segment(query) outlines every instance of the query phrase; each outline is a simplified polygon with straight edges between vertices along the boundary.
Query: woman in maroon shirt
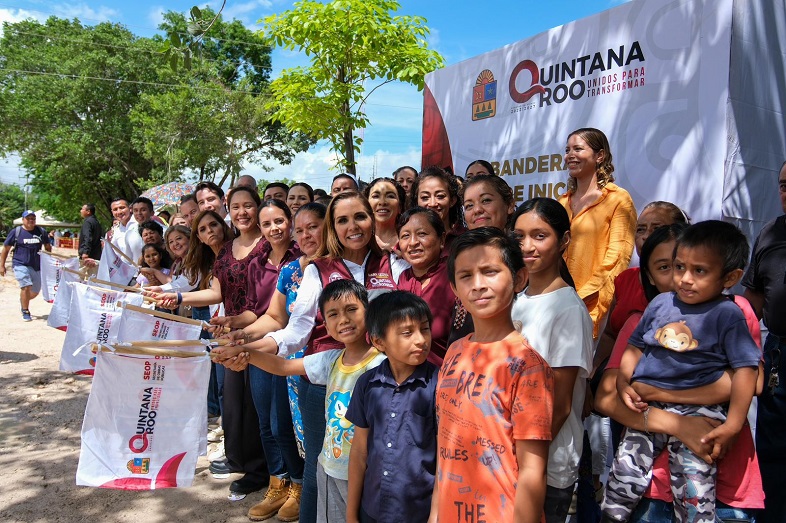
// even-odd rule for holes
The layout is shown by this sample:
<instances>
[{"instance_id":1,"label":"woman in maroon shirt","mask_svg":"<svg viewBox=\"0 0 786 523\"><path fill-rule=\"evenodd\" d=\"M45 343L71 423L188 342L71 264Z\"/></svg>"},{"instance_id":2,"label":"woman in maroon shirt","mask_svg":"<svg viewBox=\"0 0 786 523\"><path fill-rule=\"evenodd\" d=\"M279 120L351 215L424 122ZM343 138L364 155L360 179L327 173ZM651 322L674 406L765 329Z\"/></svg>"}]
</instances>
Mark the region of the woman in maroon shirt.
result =
<instances>
[{"instance_id":1,"label":"woman in maroon shirt","mask_svg":"<svg viewBox=\"0 0 786 523\"><path fill-rule=\"evenodd\" d=\"M434 364L441 365L446 350L451 328L451 318L454 308L455 296L451 288L447 273L447 258L444 254L445 230L443 222L435 212L422 207L413 207L399 218L399 245L403 257L411 266L400 275L398 282L398 289L414 293L425 300L432 312L433 320L431 325L432 337L432 346L428 358Z\"/></svg>"},{"instance_id":2,"label":"woman in maroon shirt","mask_svg":"<svg viewBox=\"0 0 786 523\"><path fill-rule=\"evenodd\" d=\"M232 223L239 234L234 240L223 245L219 251L213 268L210 288L188 293L171 293L156 295L167 308L182 304L196 306L204 306L223 302L226 316L235 316L250 308L248 300L248 270L250 263L269 249L263 238L258 221L258 210L261 203L259 196L254 190L246 187L239 187L228 193L227 202ZM261 442L259 421L252 397L248 369L238 372L226 369L225 376L222 421L227 462L225 466L215 463L210 466L213 474L227 474L231 472L245 472L244 476L231 484L230 491L238 497L260 490L268 484L269 480L264 453Z\"/></svg>"}]
</instances>

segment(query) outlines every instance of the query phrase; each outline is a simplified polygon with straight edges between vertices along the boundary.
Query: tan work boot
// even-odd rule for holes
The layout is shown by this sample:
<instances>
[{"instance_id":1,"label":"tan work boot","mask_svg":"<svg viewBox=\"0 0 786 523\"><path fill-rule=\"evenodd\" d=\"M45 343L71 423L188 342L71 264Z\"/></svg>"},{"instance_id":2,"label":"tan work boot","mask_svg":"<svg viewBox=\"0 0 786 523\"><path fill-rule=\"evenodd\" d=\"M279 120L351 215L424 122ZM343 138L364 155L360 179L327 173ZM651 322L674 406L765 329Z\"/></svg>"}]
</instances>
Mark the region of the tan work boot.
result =
<instances>
[{"instance_id":1,"label":"tan work boot","mask_svg":"<svg viewBox=\"0 0 786 523\"><path fill-rule=\"evenodd\" d=\"M299 512L302 489L302 484L291 482L287 500L278 512L278 519L283 522L291 522L299 519Z\"/></svg>"},{"instance_id":2,"label":"tan work boot","mask_svg":"<svg viewBox=\"0 0 786 523\"><path fill-rule=\"evenodd\" d=\"M289 480L278 478L274 476L270 478L270 484L263 500L249 510L248 517L253 521L260 521L269 519L278 513L280 508L284 505L288 498L290 489L290 484Z\"/></svg>"}]
</instances>

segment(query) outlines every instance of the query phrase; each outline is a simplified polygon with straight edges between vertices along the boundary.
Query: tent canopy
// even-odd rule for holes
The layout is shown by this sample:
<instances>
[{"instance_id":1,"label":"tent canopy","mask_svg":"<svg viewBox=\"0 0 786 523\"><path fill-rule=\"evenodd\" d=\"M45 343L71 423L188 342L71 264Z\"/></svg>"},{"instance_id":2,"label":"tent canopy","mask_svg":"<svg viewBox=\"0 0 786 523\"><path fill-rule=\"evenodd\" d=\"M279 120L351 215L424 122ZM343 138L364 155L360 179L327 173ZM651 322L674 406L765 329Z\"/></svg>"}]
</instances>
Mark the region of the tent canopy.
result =
<instances>
[{"instance_id":1,"label":"tent canopy","mask_svg":"<svg viewBox=\"0 0 786 523\"><path fill-rule=\"evenodd\" d=\"M37 210L33 212L36 214L36 225L38 225L47 228L73 228L80 229L81 224L72 223L60 221L49 216L45 210ZM14 226L22 224L22 218L20 217L13 221Z\"/></svg>"}]
</instances>

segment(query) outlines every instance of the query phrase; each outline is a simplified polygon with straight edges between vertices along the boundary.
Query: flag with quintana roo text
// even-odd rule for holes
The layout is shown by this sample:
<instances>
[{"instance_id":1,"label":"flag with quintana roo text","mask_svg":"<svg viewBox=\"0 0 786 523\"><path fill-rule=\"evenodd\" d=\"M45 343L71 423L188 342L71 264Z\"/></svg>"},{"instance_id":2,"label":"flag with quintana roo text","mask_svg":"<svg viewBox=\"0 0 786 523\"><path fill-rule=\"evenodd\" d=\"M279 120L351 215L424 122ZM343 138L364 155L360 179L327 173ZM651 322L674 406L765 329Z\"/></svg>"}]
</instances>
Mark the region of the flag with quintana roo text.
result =
<instances>
[{"instance_id":1,"label":"flag with quintana roo text","mask_svg":"<svg viewBox=\"0 0 786 523\"><path fill-rule=\"evenodd\" d=\"M87 402L81 435L81 449L76 478L77 485L129 490L150 490L164 488L187 487L192 484L206 421L206 397L210 371L210 360L206 353L189 357L162 357L99 352L91 392Z\"/></svg>"},{"instance_id":2,"label":"flag with quintana roo text","mask_svg":"<svg viewBox=\"0 0 786 523\"><path fill-rule=\"evenodd\" d=\"M122 285L127 285L137 274L138 268L121 255L119 249L106 239L102 253L98 268L97 277L103 280Z\"/></svg>"},{"instance_id":3,"label":"flag with quintana roo text","mask_svg":"<svg viewBox=\"0 0 786 523\"><path fill-rule=\"evenodd\" d=\"M118 342L165 340L198 340L203 327L184 318L175 319L168 317L175 315L162 314L155 311L123 308L116 338ZM204 346L194 346L195 350L204 350Z\"/></svg>"}]
</instances>

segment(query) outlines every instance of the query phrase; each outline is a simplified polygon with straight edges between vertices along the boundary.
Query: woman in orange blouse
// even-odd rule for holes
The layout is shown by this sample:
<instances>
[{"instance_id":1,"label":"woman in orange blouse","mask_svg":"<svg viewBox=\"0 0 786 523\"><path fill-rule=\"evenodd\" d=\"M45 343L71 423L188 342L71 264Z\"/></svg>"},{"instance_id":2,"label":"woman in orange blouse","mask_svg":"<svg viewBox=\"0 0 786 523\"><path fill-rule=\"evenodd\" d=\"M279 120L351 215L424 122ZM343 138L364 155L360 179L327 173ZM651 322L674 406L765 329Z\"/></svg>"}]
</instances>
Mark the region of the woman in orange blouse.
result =
<instances>
[{"instance_id":1,"label":"woman in orange blouse","mask_svg":"<svg viewBox=\"0 0 786 523\"><path fill-rule=\"evenodd\" d=\"M628 267L634 246L634 238L637 216L634 204L628 192L614 184L612 157L608 140L602 131L592 128L581 128L569 134L565 152L565 162L569 172L567 192L559 201L566 208L571 220L571 240L565 253L565 260L576 285L576 290L587 306L593 322L593 337L597 339L613 298L614 278Z\"/></svg>"}]
</instances>

